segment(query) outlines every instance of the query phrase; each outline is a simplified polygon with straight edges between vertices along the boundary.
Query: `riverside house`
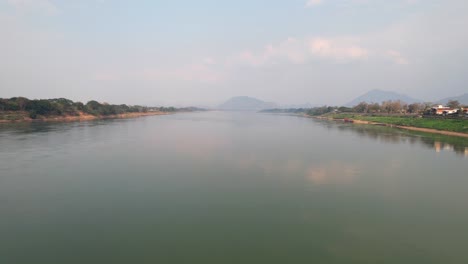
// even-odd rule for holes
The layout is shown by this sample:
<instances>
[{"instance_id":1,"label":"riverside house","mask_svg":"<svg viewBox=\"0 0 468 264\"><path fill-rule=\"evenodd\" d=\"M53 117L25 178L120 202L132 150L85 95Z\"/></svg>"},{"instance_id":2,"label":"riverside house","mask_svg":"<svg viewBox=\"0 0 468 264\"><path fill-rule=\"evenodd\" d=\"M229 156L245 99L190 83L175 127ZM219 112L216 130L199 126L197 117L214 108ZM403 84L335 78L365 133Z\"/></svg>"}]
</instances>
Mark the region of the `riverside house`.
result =
<instances>
[{"instance_id":1,"label":"riverside house","mask_svg":"<svg viewBox=\"0 0 468 264\"><path fill-rule=\"evenodd\" d=\"M440 115L453 114L457 113L458 109L454 109L446 106L440 105L439 105L431 108L431 114L436 115Z\"/></svg>"}]
</instances>

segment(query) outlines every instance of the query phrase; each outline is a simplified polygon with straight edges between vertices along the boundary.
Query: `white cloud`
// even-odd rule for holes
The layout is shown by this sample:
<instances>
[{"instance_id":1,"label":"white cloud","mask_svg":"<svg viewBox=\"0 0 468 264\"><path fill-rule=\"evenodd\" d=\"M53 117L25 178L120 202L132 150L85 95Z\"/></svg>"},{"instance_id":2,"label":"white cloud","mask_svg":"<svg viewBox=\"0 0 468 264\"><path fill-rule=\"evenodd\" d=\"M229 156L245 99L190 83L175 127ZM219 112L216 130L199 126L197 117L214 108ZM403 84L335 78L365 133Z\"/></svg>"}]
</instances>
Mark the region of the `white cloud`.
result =
<instances>
[{"instance_id":1,"label":"white cloud","mask_svg":"<svg viewBox=\"0 0 468 264\"><path fill-rule=\"evenodd\" d=\"M251 51L246 51L239 53L239 54L228 59L228 65L239 64L247 64L253 66L261 66L269 64L276 64L286 62L296 64L301 64L306 62L308 55L306 46L304 41L289 37L284 41L275 45L271 44L266 45L262 50L256 53Z\"/></svg>"},{"instance_id":2,"label":"white cloud","mask_svg":"<svg viewBox=\"0 0 468 264\"><path fill-rule=\"evenodd\" d=\"M349 41L343 41L331 39L321 38L315 38L309 41L309 45L310 51L313 55L321 57L330 58L337 60L361 59L369 57L369 51Z\"/></svg>"},{"instance_id":3,"label":"white cloud","mask_svg":"<svg viewBox=\"0 0 468 264\"><path fill-rule=\"evenodd\" d=\"M268 65L274 65L287 63L298 64L303 64L314 60L323 59L341 63L353 60L360 60L368 58L372 52L360 45L358 40L351 38L325 38L321 37L297 39L291 37L275 45L271 44L266 45L260 52L245 51L228 59L228 65L233 66L231 65L245 64L256 67Z\"/></svg>"}]
</instances>

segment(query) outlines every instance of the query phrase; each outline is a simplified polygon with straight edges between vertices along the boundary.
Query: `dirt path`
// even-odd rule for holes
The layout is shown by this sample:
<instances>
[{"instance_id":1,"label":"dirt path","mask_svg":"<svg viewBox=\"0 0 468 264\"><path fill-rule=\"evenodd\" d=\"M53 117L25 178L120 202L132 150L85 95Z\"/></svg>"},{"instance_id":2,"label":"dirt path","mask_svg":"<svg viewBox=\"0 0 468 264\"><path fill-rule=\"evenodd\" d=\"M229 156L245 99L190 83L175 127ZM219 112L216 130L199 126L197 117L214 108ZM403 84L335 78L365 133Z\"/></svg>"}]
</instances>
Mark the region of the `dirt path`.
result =
<instances>
[{"instance_id":1,"label":"dirt path","mask_svg":"<svg viewBox=\"0 0 468 264\"><path fill-rule=\"evenodd\" d=\"M447 131L438 130L434 129L422 128L415 127L401 126L397 126L395 125L394 127L402 129L410 130L415 131L425 132L429 133L433 133L451 136L455 136L468 138L468 134L466 133L457 132Z\"/></svg>"},{"instance_id":2,"label":"dirt path","mask_svg":"<svg viewBox=\"0 0 468 264\"><path fill-rule=\"evenodd\" d=\"M395 124L380 123L368 121L353 119L353 123L356 124L376 125L393 127L401 129L430 133L452 136L463 137L468 138L468 134L467 133L457 132L438 130L434 129L424 128L405 126L393 125ZM335 121L345 121L342 119L333 119L325 117L317 117L317 119L323 119Z\"/></svg>"}]
</instances>

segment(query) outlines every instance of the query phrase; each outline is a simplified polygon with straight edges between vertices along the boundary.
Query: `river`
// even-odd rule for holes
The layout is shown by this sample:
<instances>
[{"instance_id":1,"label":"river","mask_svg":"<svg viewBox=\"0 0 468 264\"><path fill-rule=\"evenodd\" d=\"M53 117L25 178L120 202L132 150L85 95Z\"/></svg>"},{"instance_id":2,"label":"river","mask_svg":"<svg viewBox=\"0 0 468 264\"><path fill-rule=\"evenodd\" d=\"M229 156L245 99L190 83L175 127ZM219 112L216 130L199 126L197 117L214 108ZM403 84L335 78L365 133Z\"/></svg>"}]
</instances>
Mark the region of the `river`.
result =
<instances>
[{"instance_id":1,"label":"river","mask_svg":"<svg viewBox=\"0 0 468 264\"><path fill-rule=\"evenodd\" d=\"M219 264L224 263L295 263L360 263L468 263L468 139L426 134L385 127L346 124L293 116L239 112L217 112L213 111L131 119L99 120L85 122L0 124L0 263L26 264L183 263Z\"/></svg>"}]
</instances>

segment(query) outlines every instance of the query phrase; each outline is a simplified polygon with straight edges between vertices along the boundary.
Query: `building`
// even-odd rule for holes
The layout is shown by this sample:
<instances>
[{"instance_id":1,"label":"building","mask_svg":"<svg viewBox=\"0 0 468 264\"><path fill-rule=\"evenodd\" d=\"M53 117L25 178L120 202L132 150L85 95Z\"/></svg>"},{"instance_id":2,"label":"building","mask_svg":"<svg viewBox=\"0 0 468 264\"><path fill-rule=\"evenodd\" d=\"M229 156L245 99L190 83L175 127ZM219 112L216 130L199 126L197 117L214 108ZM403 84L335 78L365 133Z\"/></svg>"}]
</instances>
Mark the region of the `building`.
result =
<instances>
[{"instance_id":1,"label":"building","mask_svg":"<svg viewBox=\"0 0 468 264\"><path fill-rule=\"evenodd\" d=\"M452 109L452 108L441 105L439 105L431 108L431 114L436 115L442 115L453 114L457 113L458 109Z\"/></svg>"}]
</instances>

